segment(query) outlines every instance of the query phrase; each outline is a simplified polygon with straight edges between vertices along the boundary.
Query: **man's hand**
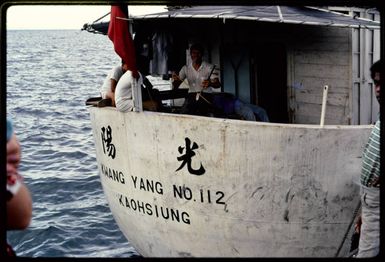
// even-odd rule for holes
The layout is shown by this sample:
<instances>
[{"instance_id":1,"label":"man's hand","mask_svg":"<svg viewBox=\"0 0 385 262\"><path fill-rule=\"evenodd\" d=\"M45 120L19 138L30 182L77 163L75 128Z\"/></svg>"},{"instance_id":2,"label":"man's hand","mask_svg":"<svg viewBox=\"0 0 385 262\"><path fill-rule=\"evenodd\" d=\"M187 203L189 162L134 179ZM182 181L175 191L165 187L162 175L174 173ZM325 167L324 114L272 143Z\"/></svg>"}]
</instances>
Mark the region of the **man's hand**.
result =
<instances>
[{"instance_id":1,"label":"man's hand","mask_svg":"<svg viewBox=\"0 0 385 262\"><path fill-rule=\"evenodd\" d=\"M178 88L181 83L182 83L182 81L179 76L174 72L176 71L173 71L171 76L172 80L172 84L174 89Z\"/></svg>"},{"instance_id":2,"label":"man's hand","mask_svg":"<svg viewBox=\"0 0 385 262\"><path fill-rule=\"evenodd\" d=\"M210 80L203 80L201 84L201 85L203 89L207 89L210 85L211 84Z\"/></svg>"},{"instance_id":3,"label":"man's hand","mask_svg":"<svg viewBox=\"0 0 385 262\"><path fill-rule=\"evenodd\" d=\"M179 77L176 73L177 72L173 71L171 77L172 75L172 80L175 81L181 81Z\"/></svg>"}]
</instances>

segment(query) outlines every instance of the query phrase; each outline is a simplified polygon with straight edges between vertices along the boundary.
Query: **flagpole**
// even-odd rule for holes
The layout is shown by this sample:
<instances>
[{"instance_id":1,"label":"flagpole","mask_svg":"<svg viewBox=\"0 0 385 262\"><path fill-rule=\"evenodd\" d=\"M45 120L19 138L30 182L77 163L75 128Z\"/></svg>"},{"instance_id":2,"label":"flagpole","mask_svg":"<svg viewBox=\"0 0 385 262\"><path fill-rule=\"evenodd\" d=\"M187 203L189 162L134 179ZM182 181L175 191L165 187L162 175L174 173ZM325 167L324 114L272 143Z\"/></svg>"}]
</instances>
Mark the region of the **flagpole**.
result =
<instances>
[{"instance_id":1,"label":"flagpole","mask_svg":"<svg viewBox=\"0 0 385 262\"><path fill-rule=\"evenodd\" d=\"M111 16L108 32L108 36L113 43L115 52L118 54L127 65L128 69L132 72L133 82L135 82L132 86L132 97L134 105L134 111L142 111L141 90L140 84L136 83L139 79L139 74L137 70L136 61L136 57L132 34L133 31L132 26L132 22L129 21L128 10L128 5L112 5L110 14Z\"/></svg>"},{"instance_id":2,"label":"flagpole","mask_svg":"<svg viewBox=\"0 0 385 262\"><path fill-rule=\"evenodd\" d=\"M141 85L136 81L139 81L139 78L133 81L135 84L132 86L133 90L133 94L132 92L133 98L133 103L134 107L133 111L138 112L142 112L143 110L142 98L141 89ZM127 5L127 17L128 29L130 34L133 40L133 32L132 19L130 19L130 16L129 5Z\"/></svg>"}]
</instances>

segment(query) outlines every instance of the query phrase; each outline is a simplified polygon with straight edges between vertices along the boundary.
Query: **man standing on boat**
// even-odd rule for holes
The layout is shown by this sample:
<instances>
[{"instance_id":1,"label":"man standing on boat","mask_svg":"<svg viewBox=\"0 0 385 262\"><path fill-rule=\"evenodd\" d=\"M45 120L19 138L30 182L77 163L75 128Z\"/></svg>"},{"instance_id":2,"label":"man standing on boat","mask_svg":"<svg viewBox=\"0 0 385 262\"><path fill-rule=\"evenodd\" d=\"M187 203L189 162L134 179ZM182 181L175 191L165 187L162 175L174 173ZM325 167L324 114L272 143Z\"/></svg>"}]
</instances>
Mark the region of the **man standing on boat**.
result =
<instances>
[{"instance_id":1,"label":"man standing on boat","mask_svg":"<svg viewBox=\"0 0 385 262\"><path fill-rule=\"evenodd\" d=\"M360 237L357 257L372 257L379 254L380 236L380 120L377 120L368 140L367 144L363 152L363 157L361 173L361 200L362 212L355 226L356 231L360 232ZM381 81L380 76L381 66L381 62L378 61L372 65L370 69L375 88L375 93L378 101L380 101L380 87Z\"/></svg>"},{"instance_id":2,"label":"man standing on boat","mask_svg":"<svg viewBox=\"0 0 385 262\"><path fill-rule=\"evenodd\" d=\"M181 113L198 114L199 110L198 106L202 105L203 103L211 104L201 93L212 93L212 88L219 88L221 85L218 76L215 74L213 74L215 67L212 65L202 60L204 49L200 44L193 44L190 48L191 64L183 66L178 75L174 71L172 75L173 85L174 89L179 87L183 80L187 78L188 83L189 87L188 95L182 108ZM205 102L199 103L197 102L203 100Z\"/></svg>"}]
</instances>

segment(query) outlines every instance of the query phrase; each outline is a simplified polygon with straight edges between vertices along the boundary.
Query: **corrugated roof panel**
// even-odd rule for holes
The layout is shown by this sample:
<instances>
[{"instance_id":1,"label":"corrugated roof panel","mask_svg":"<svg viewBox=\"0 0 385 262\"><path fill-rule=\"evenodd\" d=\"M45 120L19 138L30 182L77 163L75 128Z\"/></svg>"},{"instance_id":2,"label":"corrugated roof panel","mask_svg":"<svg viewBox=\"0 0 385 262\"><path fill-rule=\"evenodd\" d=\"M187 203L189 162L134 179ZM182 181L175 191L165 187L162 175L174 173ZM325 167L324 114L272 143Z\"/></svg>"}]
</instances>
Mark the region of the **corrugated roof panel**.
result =
<instances>
[{"instance_id":1,"label":"corrugated roof panel","mask_svg":"<svg viewBox=\"0 0 385 262\"><path fill-rule=\"evenodd\" d=\"M378 21L374 21L358 18L354 18L350 16L339 13L313 7L272 6L195 6L193 7L173 10L165 12L154 14L135 16L134 19L170 18L222 18L227 19L250 20L287 23L315 25L345 27L364 27L376 29L380 29L380 24Z\"/></svg>"}]
</instances>

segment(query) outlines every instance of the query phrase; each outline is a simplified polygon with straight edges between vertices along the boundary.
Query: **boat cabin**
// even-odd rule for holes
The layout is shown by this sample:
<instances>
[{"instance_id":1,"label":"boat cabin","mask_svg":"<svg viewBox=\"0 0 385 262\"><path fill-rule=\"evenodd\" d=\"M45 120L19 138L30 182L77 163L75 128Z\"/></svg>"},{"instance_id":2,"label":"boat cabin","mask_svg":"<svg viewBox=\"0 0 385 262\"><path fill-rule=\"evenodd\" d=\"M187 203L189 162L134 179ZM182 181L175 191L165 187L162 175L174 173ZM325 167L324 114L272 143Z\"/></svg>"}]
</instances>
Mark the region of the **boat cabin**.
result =
<instances>
[{"instance_id":1,"label":"boat cabin","mask_svg":"<svg viewBox=\"0 0 385 262\"><path fill-rule=\"evenodd\" d=\"M374 87L369 71L370 65L380 58L379 12L376 8L330 7L326 9L311 7L275 6L192 6L194 7L170 8L167 12L130 17L130 21L136 49L144 59L149 74L167 79L172 71L178 72L184 64L190 63L189 46L197 42L205 46L204 60L216 65L222 86L220 91L233 94L242 101L260 106L265 109L271 122L282 123L319 124L320 120L324 86L328 86L328 90L324 124L353 125L374 123L378 117L379 107L374 94ZM94 29L102 31L97 24Z\"/></svg>"},{"instance_id":2,"label":"boat cabin","mask_svg":"<svg viewBox=\"0 0 385 262\"><path fill-rule=\"evenodd\" d=\"M204 59L218 67L223 91L234 94L243 101L260 106L266 110L271 122L316 124L320 122L323 87L329 85L325 124L370 124L378 118L378 104L375 99L369 68L379 57L379 22L370 22L370 20L379 21L379 12L375 10L334 8L337 10L360 17L365 16L366 20L359 20L330 10L299 7L274 6L198 6L189 8L175 9L163 13L133 17L132 23L136 46L149 56L149 73L155 75L167 75L173 70L178 72L183 65L189 61L189 46L197 41L205 47Z\"/></svg>"}]
</instances>

